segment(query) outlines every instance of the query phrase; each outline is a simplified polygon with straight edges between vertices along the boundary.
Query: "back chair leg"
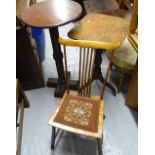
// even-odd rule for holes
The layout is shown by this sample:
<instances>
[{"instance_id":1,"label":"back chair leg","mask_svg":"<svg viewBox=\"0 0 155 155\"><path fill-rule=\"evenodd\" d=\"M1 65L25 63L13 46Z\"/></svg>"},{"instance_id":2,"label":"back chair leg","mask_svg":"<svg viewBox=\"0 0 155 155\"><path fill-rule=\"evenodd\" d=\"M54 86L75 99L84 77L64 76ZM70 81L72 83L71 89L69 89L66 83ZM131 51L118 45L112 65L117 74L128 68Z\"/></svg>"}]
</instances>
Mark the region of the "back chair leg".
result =
<instances>
[{"instance_id":1,"label":"back chair leg","mask_svg":"<svg viewBox=\"0 0 155 155\"><path fill-rule=\"evenodd\" d=\"M97 137L97 141L98 153L99 155L103 155L102 146L102 139L98 138Z\"/></svg>"},{"instance_id":2,"label":"back chair leg","mask_svg":"<svg viewBox=\"0 0 155 155\"><path fill-rule=\"evenodd\" d=\"M55 134L55 130L56 128L52 126L52 131L51 144L51 149L54 149L55 141L56 135Z\"/></svg>"}]
</instances>

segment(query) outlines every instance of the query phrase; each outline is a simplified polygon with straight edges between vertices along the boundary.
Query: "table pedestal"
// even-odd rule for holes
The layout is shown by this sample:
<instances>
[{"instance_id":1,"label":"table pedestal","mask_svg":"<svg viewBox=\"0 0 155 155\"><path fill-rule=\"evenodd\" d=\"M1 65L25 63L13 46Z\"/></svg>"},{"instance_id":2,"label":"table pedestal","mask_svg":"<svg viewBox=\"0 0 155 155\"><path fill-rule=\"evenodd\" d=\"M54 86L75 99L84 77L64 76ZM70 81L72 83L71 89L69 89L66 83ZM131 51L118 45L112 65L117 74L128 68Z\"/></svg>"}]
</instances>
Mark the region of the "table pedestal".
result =
<instances>
[{"instance_id":1,"label":"table pedestal","mask_svg":"<svg viewBox=\"0 0 155 155\"><path fill-rule=\"evenodd\" d=\"M54 93L54 96L57 97L62 97L64 93L66 88L65 79L65 75L63 63L63 53L61 52L61 48L59 42L58 44L59 33L58 31L58 27L54 27L49 29L51 40L53 48L53 57L55 61L56 65L57 72L58 74L58 78L49 78L47 82L47 86L50 87L56 87L56 89ZM70 80L70 88L76 90L77 90L77 81ZM68 74L70 75L70 71Z\"/></svg>"},{"instance_id":2,"label":"table pedestal","mask_svg":"<svg viewBox=\"0 0 155 155\"><path fill-rule=\"evenodd\" d=\"M93 74L93 80L98 80L102 83L104 84L105 79L104 79L102 75L101 68L102 59L101 55L103 51L101 50L97 50L96 54L95 63ZM116 90L115 89L110 83L106 82L106 86L111 89L114 95L116 95Z\"/></svg>"}]
</instances>

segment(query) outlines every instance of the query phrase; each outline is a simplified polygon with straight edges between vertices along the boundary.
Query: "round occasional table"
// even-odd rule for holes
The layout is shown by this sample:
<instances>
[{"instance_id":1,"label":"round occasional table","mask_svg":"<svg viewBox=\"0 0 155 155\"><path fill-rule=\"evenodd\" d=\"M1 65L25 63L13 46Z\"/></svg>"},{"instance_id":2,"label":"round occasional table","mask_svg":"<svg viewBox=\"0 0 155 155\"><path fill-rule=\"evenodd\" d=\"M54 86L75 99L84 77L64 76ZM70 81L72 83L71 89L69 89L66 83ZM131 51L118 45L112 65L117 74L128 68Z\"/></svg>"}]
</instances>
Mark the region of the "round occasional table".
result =
<instances>
[{"instance_id":1,"label":"round occasional table","mask_svg":"<svg viewBox=\"0 0 155 155\"><path fill-rule=\"evenodd\" d=\"M21 14L21 18L23 22L27 25L31 27L42 28L49 28L50 35L52 43L53 49L53 57L55 61L58 75L58 79L50 78L49 78L47 82L47 86L56 87L55 94L54 92L55 97L62 97L64 93L65 89L65 77L63 64L62 57L63 59L63 54L62 54L60 45L58 42L59 35L58 26L60 26L79 19L82 13L82 9L80 5L76 2L69 0L50 0L34 4L29 7L22 10ZM71 82L72 86L70 87L76 87L76 82Z\"/></svg>"}]
</instances>

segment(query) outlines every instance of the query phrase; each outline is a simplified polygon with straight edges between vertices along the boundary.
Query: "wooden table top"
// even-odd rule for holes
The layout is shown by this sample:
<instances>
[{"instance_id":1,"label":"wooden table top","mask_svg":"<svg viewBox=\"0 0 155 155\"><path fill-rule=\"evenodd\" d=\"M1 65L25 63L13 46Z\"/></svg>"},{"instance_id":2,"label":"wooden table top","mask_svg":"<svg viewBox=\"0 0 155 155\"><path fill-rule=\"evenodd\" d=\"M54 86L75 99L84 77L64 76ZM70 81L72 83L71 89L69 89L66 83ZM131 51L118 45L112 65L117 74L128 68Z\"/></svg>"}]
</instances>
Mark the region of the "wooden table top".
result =
<instances>
[{"instance_id":1,"label":"wooden table top","mask_svg":"<svg viewBox=\"0 0 155 155\"><path fill-rule=\"evenodd\" d=\"M32 5L30 7L23 9L23 11L21 13L21 18L24 23L32 27L48 28L63 25L79 18L82 12L82 9L80 5L76 2L68 0L50 0L46 1Z\"/></svg>"},{"instance_id":2,"label":"wooden table top","mask_svg":"<svg viewBox=\"0 0 155 155\"><path fill-rule=\"evenodd\" d=\"M96 13L91 13L87 15L81 20L80 25L79 25L71 30L68 34L69 37L73 39L87 40L92 41L97 41L109 43L116 43L120 42L121 43L124 41L127 36L129 28L129 20L118 17L107 15Z\"/></svg>"}]
</instances>

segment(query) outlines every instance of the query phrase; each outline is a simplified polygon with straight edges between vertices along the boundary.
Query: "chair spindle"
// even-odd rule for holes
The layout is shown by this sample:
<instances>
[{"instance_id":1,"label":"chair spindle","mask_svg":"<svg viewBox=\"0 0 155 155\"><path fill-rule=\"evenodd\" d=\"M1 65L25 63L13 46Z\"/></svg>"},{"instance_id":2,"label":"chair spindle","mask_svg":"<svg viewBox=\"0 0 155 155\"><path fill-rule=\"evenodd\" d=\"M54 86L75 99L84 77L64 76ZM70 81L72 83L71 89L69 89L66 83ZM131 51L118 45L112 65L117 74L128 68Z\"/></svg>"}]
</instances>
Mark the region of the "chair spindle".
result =
<instances>
[{"instance_id":1,"label":"chair spindle","mask_svg":"<svg viewBox=\"0 0 155 155\"><path fill-rule=\"evenodd\" d=\"M66 50L66 46L65 45L63 46L64 50L64 59L65 63L66 75L66 81L67 93L69 93L69 84L68 73L67 60Z\"/></svg>"}]
</instances>

